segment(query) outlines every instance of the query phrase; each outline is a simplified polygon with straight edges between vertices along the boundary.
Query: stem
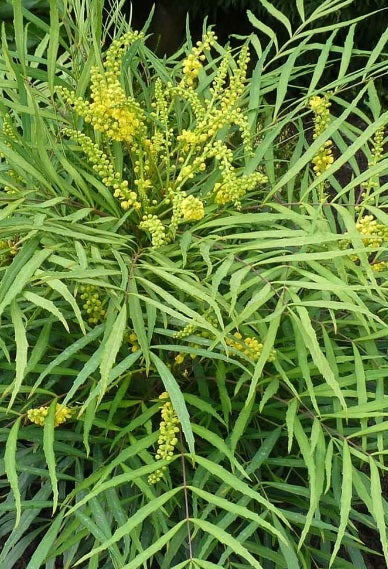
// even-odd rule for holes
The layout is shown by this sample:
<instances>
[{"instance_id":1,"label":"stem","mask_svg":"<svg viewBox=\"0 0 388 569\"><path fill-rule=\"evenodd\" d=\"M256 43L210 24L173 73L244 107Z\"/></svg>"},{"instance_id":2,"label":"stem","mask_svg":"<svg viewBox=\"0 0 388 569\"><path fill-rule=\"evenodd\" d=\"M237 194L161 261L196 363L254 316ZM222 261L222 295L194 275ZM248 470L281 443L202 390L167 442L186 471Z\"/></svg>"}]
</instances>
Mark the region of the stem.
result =
<instances>
[{"instance_id":1,"label":"stem","mask_svg":"<svg viewBox=\"0 0 388 569\"><path fill-rule=\"evenodd\" d=\"M189 559L192 560L193 556L192 544L190 528L190 516L188 495L187 486L185 459L183 451L183 443L182 432L180 431L181 452L181 456L183 479L183 490L184 494L185 514L186 521L187 527L188 540L189 552Z\"/></svg>"}]
</instances>

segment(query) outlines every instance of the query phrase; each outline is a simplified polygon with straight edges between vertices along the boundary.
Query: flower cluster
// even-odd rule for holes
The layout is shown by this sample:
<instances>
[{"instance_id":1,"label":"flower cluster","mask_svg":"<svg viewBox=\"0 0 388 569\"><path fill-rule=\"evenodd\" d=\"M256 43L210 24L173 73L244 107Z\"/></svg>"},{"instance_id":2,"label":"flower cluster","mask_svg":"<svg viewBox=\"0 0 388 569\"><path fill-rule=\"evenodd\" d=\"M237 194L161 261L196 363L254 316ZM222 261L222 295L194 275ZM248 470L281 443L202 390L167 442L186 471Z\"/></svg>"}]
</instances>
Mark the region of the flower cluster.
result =
<instances>
[{"instance_id":1,"label":"flower cluster","mask_svg":"<svg viewBox=\"0 0 388 569\"><path fill-rule=\"evenodd\" d=\"M128 189L128 180L122 180L121 176L116 170L106 154L86 135L78 131L69 129L64 129L64 133L78 142L80 146L95 170L101 178L105 186L113 188L114 192L114 196L120 200L122 209L126 210L130 208L139 209L140 205L136 192Z\"/></svg>"},{"instance_id":2,"label":"flower cluster","mask_svg":"<svg viewBox=\"0 0 388 569\"><path fill-rule=\"evenodd\" d=\"M376 249L380 248L382 244L388 240L388 227L378 222L373 215L363 215L356 223L356 229L361 235L364 246ZM370 262L372 270L376 272L380 272L386 269L388 265L387 261L377 261L375 254L374 257ZM342 248L346 248L351 244L347 239L340 243ZM350 257L352 261L357 262L360 258L356 255L352 254Z\"/></svg>"},{"instance_id":3,"label":"flower cluster","mask_svg":"<svg viewBox=\"0 0 388 569\"><path fill-rule=\"evenodd\" d=\"M381 160L383 156L384 150L384 127L380 127L375 133L372 142L372 149L370 158L368 161L368 167L371 168L377 165ZM380 182L378 176L371 176L368 180L362 183L361 186L363 190L361 197L363 206L360 204L356 206L356 210L361 210L364 205L370 201L370 194L371 190L379 188Z\"/></svg>"},{"instance_id":4,"label":"flower cluster","mask_svg":"<svg viewBox=\"0 0 388 569\"><path fill-rule=\"evenodd\" d=\"M388 261L379 261L377 262L373 262L371 265L372 270L375 272L380 272L385 270L388 269Z\"/></svg>"},{"instance_id":5,"label":"flower cluster","mask_svg":"<svg viewBox=\"0 0 388 569\"><path fill-rule=\"evenodd\" d=\"M191 195L184 198L181 203L181 209L184 221L194 221L202 219L204 216L204 204L200 199Z\"/></svg>"},{"instance_id":6,"label":"flower cluster","mask_svg":"<svg viewBox=\"0 0 388 569\"><path fill-rule=\"evenodd\" d=\"M373 215L366 215L361 218L356 224L356 228L359 233L364 236L362 240L365 246L374 247L378 247L387 239L388 235L388 228L381 224L379 224Z\"/></svg>"},{"instance_id":7,"label":"flower cluster","mask_svg":"<svg viewBox=\"0 0 388 569\"><path fill-rule=\"evenodd\" d=\"M179 433L179 420L168 398L168 392L164 392L158 397L162 400L166 400L163 404L161 410L161 420L159 428L158 450L155 456L155 460L171 460L176 446L178 442L177 433ZM157 470L149 476L149 483L154 484L162 478L167 467L165 466Z\"/></svg>"},{"instance_id":8,"label":"flower cluster","mask_svg":"<svg viewBox=\"0 0 388 569\"><path fill-rule=\"evenodd\" d=\"M0 240L0 265L4 263L9 263L18 252L19 250L16 240Z\"/></svg>"},{"instance_id":9,"label":"flower cluster","mask_svg":"<svg viewBox=\"0 0 388 569\"><path fill-rule=\"evenodd\" d=\"M158 248L167 243L165 228L163 224L157 215L147 214L149 215L144 216L140 224L139 223L139 228L150 232L151 238L151 243L154 248Z\"/></svg>"},{"instance_id":10,"label":"flower cluster","mask_svg":"<svg viewBox=\"0 0 388 569\"><path fill-rule=\"evenodd\" d=\"M83 307L86 312L88 316L88 322L93 325L97 324L102 321L103 321L106 315L106 311L103 309L98 290L95 286L91 285L85 285L81 287L82 294L80 298L84 301Z\"/></svg>"},{"instance_id":11,"label":"flower cluster","mask_svg":"<svg viewBox=\"0 0 388 569\"><path fill-rule=\"evenodd\" d=\"M49 412L49 408L45 406L40 407L31 409L27 411L27 416L30 421L40 426L44 426L47 417ZM54 419L54 426L56 427L64 423L72 417L73 411L69 407L61 405L57 403L56 408Z\"/></svg>"},{"instance_id":12,"label":"flower cluster","mask_svg":"<svg viewBox=\"0 0 388 569\"><path fill-rule=\"evenodd\" d=\"M322 97L318 96L315 96L309 99L309 105L314 114L314 132L313 136L314 140L320 136L326 129L330 122L330 111L329 113L330 103L327 96ZM317 153L312 159L313 167L316 176L319 176L329 168L334 161L333 150L333 143L331 140L327 140L319 149Z\"/></svg>"},{"instance_id":13,"label":"flower cluster","mask_svg":"<svg viewBox=\"0 0 388 569\"><path fill-rule=\"evenodd\" d=\"M259 342L256 338L252 337L246 337L244 338L240 332L235 332L232 339L227 337L226 341L227 345L242 353L254 361L258 361L261 355L263 348L263 343ZM269 362L276 360L276 352L272 347L268 359Z\"/></svg>"},{"instance_id":14,"label":"flower cluster","mask_svg":"<svg viewBox=\"0 0 388 569\"><path fill-rule=\"evenodd\" d=\"M214 187L215 198L215 202L220 205L224 205L231 202L237 207L241 205L241 200L247 192L253 190L257 185L266 183L268 180L267 176L259 172L253 172L253 173L241 176L237 176L235 170L230 170L224 174L221 182L217 182Z\"/></svg>"},{"instance_id":15,"label":"flower cluster","mask_svg":"<svg viewBox=\"0 0 388 569\"><path fill-rule=\"evenodd\" d=\"M4 141L7 147L11 147L10 141L14 141L17 140L13 123L11 118L9 114L2 116L2 124L1 133L6 136ZM3 187L4 191L11 195L17 193L18 189L18 183L22 182L22 177L16 172L12 169L7 169L7 174L11 181L10 185L6 185ZM5 155L0 152L0 159L5 159Z\"/></svg>"},{"instance_id":16,"label":"flower cluster","mask_svg":"<svg viewBox=\"0 0 388 569\"><path fill-rule=\"evenodd\" d=\"M143 127L144 121L144 114L140 106L132 97L128 97L119 81L122 59L126 49L138 39L142 39L145 34L134 31L129 31L120 38L114 41L109 49L105 63L102 70L94 66L91 71L91 103L80 97L76 98L75 93L63 88L58 90L68 104L73 107L77 114L83 117L87 123L91 124L96 131L106 134L109 139L120 142L132 143L134 138Z\"/></svg>"},{"instance_id":17,"label":"flower cluster","mask_svg":"<svg viewBox=\"0 0 388 569\"><path fill-rule=\"evenodd\" d=\"M200 71L203 67L203 62L206 58L203 52L208 51L215 43L217 39L214 32L210 31L203 37L202 41L198 41L195 47L192 48L191 52L183 62L183 70L184 82L191 87L194 85Z\"/></svg>"},{"instance_id":18,"label":"flower cluster","mask_svg":"<svg viewBox=\"0 0 388 569\"><path fill-rule=\"evenodd\" d=\"M65 134L77 142L105 186L112 189L123 210L128 211L128 219L149 235L152 247L157 248L169 243L175 238L179 224L198 221L204 217L206 203L210 200L221 206L232 202L238 209L245 194L268 180L261 171L243 175L241 158L232 150L236 145L236 137L241 137L245 156L252 153L251 134L247 116L239 105L245 89L249 57L248 45L243 45L236 62L229 48L223 53L208 90L199 93L195 88L196 80L207 53L217 41L214 33L210 31L196 45L185 59L180 80L164 84L159 77L154 82L154 88L150 90L150 108L145 108L125 91L125 82L121 80L122 63L126 48L138 39L144 40L143 34L131 31L114 41L107 51L104 64L91 70L90 101L64 88L59 91L66 103L93 128L96 134L95 140L78 130L64 129ZM119 172L111 156L115 154L114 144L121 143L123 173ZM214 170L213 183L207 186L207 193L203 192L202 180ZM174 111L177 106L182 108L182 120L177 123Z\"/></svg>"},{"instance_id":19,"label":"flower cluster","mask_svg":"<svg viewBox=\"0 0 388 569\"><path fill-rule=\"evenodd\" d=\"M135 332L131 331L132 330L127 330L124 335L124 340L130 344L131 344L131 351L134 352L138 351L140 348L138 342L138 338Z\"/></svg>"}]
</instances>

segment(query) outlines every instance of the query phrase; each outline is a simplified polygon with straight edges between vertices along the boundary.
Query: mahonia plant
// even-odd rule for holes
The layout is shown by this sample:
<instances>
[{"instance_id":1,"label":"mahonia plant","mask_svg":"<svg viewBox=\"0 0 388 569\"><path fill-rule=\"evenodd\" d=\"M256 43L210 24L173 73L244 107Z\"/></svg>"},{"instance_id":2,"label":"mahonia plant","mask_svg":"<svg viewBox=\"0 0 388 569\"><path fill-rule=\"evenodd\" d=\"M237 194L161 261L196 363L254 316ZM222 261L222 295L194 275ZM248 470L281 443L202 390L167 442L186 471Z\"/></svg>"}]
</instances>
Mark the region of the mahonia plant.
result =
<instances>
[{"instance_id":1,"label":"mahonia plant","mask_svg":"<svg viewBox=\"0 0 388 569\"><path fill-rule=\"evenodd\" d=\"M178 442L177 434L179 433L179 420L173 407L169 400L169 396L167 392L163 392L159 397L164 402L161 408L161 416L162 420L160 423L159 428L158 449L154 459L159 460L165 460L170 461L173 457L175 448ZM148 481L150 484L154 484L160 481L164 476L168 467L164 466L158 469L149 476Z\"/></svg>"},{"instance_id":2,"label":"mahonia plant","mask_svg":"<svg viewBox=\"0 0 388 569\"><path fill-rule=\"evenodd\" d=\"M240 106L245 87L249 54L248 45L243 45L236 61L228 48L223 55L206 94L197 92L197 84L201 73L205 74L207 58L217 39L213 31L208 31L183 60L176 80L165 83L158 77L152 81L151 109L143 107L135 97L126 93L122 76L123 58L130 45L144 41L144 33L130 30L112 43L101 66L92 68L90 78L90 99L79 97L69 89L62 88L58 91L66 103L78 116L83 118L85 127L80 130L65 128L64 134L78 143L94 170L119 202L122 210L127 211L131 222L149 236L152 248L160 248L173 240L180 224L198 222L205 216L205 205L214 203L221 207L231 203L238 209L245 194L268 180L261 171L243 174L241 159L232 148L231 140L238 130L242 139L245 157L252 154L251 135L247 117ZM118 171L113 159L113 144L121 144L124 158L122 171ZM185 119L178 127L174 108L178 104L183 105ZM214 183L205 193L201 180L211 172Z\"/></svg>"}]
</instances>

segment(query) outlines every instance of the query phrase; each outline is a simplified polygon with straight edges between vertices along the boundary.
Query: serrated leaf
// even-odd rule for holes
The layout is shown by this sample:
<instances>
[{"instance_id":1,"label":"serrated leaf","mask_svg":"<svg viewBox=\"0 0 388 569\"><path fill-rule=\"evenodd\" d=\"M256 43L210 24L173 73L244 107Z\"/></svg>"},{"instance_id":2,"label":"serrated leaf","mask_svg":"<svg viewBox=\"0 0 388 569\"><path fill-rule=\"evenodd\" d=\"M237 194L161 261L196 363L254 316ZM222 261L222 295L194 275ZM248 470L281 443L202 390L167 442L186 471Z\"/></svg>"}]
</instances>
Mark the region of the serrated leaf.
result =
<instances>
[{"instance_id":1,"label":"serrated leaf","mask_svg":"<svg viewBox=\"0 0 388 569\"><path fill-rule=\"evenodd\" d=\"M46 461L48 467L49 475L53 493L53 513L55 513L58 503L59 494L58 491L58 483L56 471L56 462L54 450L54 425L56 409L56 400L53 400L49 408L48 414L45 419L43 430L43 449Z\"/></svg>"},{"instance_id":2,"label":"serrated leaf","mask_svg":"<svg viewBox=\"0 0 388 569\"><path fill-rule=\"evenodd\" d=\"M58 318L61 322L65 328L67 332L69 332L69 328L67 323L65 319L60 311L53 302L34 293L26 291L22 294L24 298L35 305L48 311Z\"/></svg>"},{"instance_id":3,"label":"serrated leaf","mask_svg":"<svg viewBox=\"0 0 388 569\"><path fill-rule=\"evenodd\" d=\"M101 402L109 382L109 375L115 361L123 340L124 333L127 323L127 311L126 304L124 303L117 318L112 327L103 349L100 367L101 380L100 385L100 391L97 404Z\"/></svg>"},{"instance_id":4,"label":"serrated leaf","mask_svg":"<svg viewBox=\"0 0 388 569\"><path fill-rule=\"evenodd\" d=\"M343 444L342 463L343 461L342 474L341 499L340 504L340 522L336 540L330 560L329 566L331 567L335 559L341 545L349 519L351 510L352 492L352 462L348 444L345 438Z\"/></svg>"},{"instance_id":5,"label":"serrated leaf","mask_svg":"<svg viewBox=\"0 0 388 569\"><path fill-rule=\"evenodd\" d=\"M14 497L16 514L15 521L15 528L19 525L21 517L21 497L19 488L17 471L16 466L16 455L18 435L20 425L22 417L20 416L15 422L12 427L7 438L4 457L5 471L8 480Z\"/></svg>"}]
</instances>

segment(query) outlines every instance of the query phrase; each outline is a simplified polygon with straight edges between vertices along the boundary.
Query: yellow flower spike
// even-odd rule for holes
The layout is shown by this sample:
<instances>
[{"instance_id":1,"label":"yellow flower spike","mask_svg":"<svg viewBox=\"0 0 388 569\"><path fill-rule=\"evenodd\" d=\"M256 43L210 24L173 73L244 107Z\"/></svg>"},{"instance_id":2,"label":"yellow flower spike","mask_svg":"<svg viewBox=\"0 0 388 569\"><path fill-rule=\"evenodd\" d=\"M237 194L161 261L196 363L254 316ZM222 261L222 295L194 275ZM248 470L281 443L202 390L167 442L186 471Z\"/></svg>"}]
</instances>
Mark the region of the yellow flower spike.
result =
<instances>
[{"instance_id":1,"label":"yellow flower spike","mask_svg":"<svg viewBox=\"0 0 388 569\"><path fill-rule=\"evenodd\" d=\"M182 353L178 354L175 358L175 362L178 364L182 364L183 363L185 358L184 354L180 354Z\"/></svg>"},{"instance_id":2,"label":"yellow flower spike","mask_svg":"<svg viewBox=\"0 0 388 569\"><path fill-rule=\"evenodd\" d=\"M159 397L164 402L161 408L161 420L159 430L158 449L154 460L170 460L173 456L175 448L178 442L177 434L180 432L179 426L180 422L169 400L169 396L167 392L162 392ZM165 474L166 467L162 467L149 476L148 481L150 484L154 484L159 481Z\"/></svg>"},{"instance_id":3,"label":"yellow flower spike","mask_svg":"<svg viewBox=\"0 0 388 569\"><path fill-rule=\"evenodd\" d=\"M327 95L323 96L314 96L309 99L309 105L314 114L314 129L313 138L314 140L320 136L327 128L330 122L330 103ZM327 140L319 149L317 153L312 160L313 166L313 170L316 176L319 176L329 168L334 161L333 150L333 144L332 140Z\"/></svg>"}]
</instances>

